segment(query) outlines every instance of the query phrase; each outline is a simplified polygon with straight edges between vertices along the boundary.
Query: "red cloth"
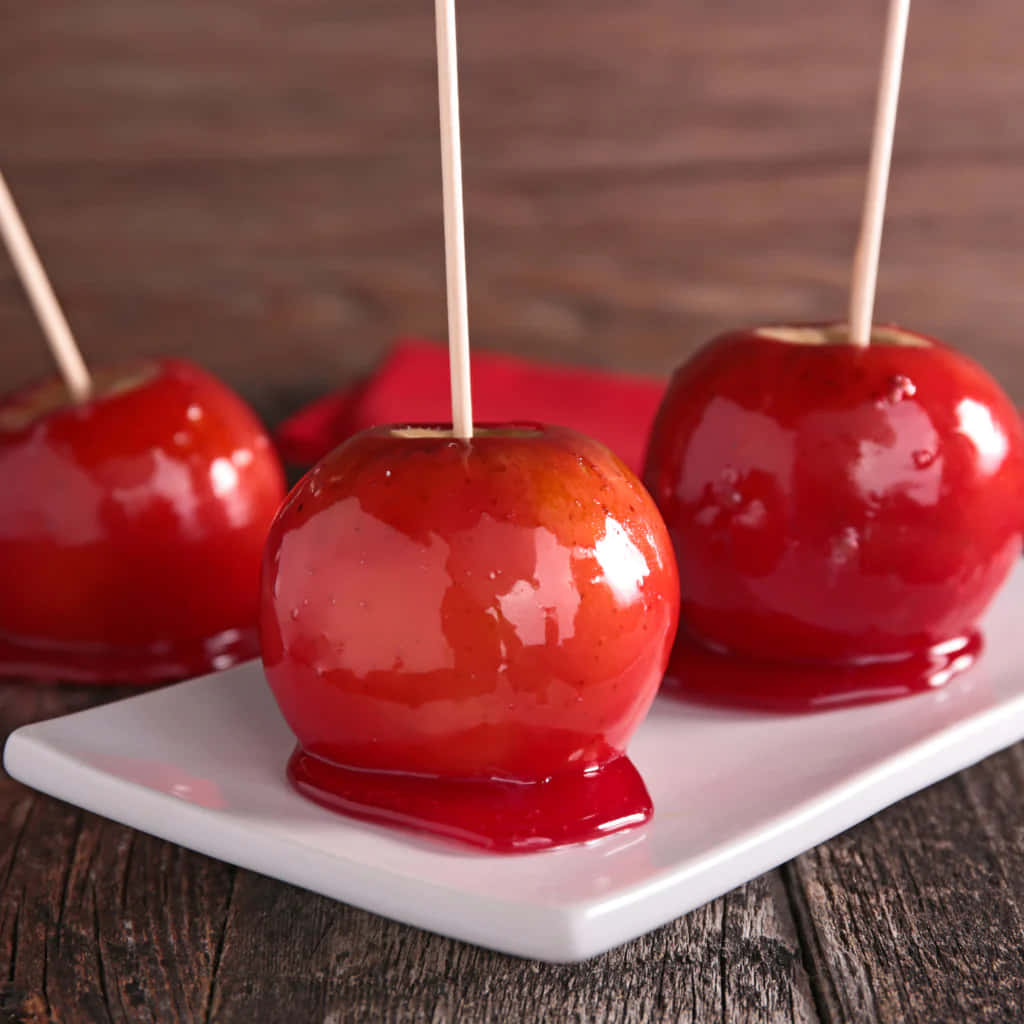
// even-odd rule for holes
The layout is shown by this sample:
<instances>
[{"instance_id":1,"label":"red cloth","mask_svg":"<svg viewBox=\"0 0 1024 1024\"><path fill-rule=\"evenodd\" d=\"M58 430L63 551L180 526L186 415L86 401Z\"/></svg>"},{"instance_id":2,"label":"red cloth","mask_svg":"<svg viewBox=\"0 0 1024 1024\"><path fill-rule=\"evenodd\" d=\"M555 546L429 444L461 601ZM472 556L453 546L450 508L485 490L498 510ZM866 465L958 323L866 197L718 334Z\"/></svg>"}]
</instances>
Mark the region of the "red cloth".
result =
<instances>
[{"instance_id":1,"label":"red cloth","mask_svg":"<svg viewBox=\"0 0 1024 1024\"><path fill-rule=\"evenodd\" d=\"M470 356L475 422L540 421L571 427L602 441L637 473L641 470L649 431L665 387L662 381L583 368L542 364L488 352L475 352ZM301 410L278 429L276 439L283 458L298 465L312 464L351 434L367 427L390 423L445 423L451 420L447 348L422 340L403 340L397 343L373 376L355 388L326 396Z\"/></svg>"}]
</instances>

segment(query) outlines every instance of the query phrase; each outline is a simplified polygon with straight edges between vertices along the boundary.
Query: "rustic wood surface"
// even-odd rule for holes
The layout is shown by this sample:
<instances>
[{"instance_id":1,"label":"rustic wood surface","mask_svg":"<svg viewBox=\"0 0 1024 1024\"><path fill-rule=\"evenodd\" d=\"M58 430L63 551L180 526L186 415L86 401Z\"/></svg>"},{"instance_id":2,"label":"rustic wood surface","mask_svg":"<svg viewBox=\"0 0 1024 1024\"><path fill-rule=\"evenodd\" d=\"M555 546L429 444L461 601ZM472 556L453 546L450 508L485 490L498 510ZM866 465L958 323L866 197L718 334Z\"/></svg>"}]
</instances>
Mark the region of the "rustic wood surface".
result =
<instances>
[{"instance_id":1,"label":"rustic wood surface","mask_svg":"<svg viewBox=\"0 0 1024 1024\"><path fill-rule=\"evenodd\" d=\"M416 931L134 833L0 779L0 1021L70 1022L483 1021L1015 1022L1024 1011L1024 756L1019 746L904 802L806 855L650 935L579 967L526 963ZM87 355L94 363L152 351L188 354L226 377L272 422L373 365L396 332L441 334L445 323L432 24L428 0L9 0L0 6L0 157ZM842 316L871 115L884 3L736 0L473 0L460 10L471 319L474 344L546 358L663 374L705 337L739 323ZM951 340L987 364L1024 403L1024 118L1024 73L1019 56L1024 7L1015 0L933 0L913 12L879 295L879 314ZM49 368L13 272L0 260L0 382L5 390ZM0 685L0 732L125 692Z\"/></svg>"}]
</instances>

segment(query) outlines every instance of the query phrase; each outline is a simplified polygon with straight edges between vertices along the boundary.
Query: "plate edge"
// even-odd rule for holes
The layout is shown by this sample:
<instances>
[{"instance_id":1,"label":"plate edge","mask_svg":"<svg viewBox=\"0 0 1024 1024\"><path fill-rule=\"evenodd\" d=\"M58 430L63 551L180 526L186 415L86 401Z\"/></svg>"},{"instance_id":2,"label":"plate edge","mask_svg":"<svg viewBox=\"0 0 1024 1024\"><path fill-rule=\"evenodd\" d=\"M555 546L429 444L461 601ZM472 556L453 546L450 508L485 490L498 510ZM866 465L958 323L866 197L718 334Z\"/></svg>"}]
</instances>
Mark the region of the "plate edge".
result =
<instances>
[{"instance_id":1,"label":"plate edge","mask_svg":"<svg viewBox=\"0 0 1024 1024\"><path fill-rule=\"evenodd\" d=\"M571 905L535 906L526 910L512 902L474 898L470 917L446 911L444 904L455 890L423 880L385 872L358 861L347 862L346 885L337 885L337 856L275 836L262 837L278 853L298 851L314 865L314 881L299 877L287 867L289 857L272 864L273 855L263 856L245 826L228 817L218 816L215 830L205 826L213 812L152 789L106 773L50 747L46 740L33 734L36 722L12 731L3 749L3 767L11 778L42 793L73 804L109 820L210 857L422 929L520 958L560 963L574 962L596 954L579 954L579 909ZM188 842L182 842L182 828L172 835L160 824L167 820L165 800L174 803L179 821L187 821ZM487 925L511 915L514 925L509 942ZM433 912L419 913L425 886L436 896ZM379 883L373 898L365 899L367 878ZM139 807L132 798L140 790L151 807ZM127 816L117 808L133 805L137 813Z\"/></svg>"}]
</instances>

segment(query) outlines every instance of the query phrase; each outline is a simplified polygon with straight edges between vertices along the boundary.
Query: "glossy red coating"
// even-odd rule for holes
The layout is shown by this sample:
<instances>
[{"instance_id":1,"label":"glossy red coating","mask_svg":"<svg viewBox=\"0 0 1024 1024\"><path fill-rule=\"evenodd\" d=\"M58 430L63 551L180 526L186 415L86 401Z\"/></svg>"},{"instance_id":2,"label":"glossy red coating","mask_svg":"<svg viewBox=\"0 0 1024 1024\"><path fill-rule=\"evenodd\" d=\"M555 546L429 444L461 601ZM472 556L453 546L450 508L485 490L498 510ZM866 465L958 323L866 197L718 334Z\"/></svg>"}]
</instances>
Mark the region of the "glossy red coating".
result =
<instances>
[{"instance_id":1,"label":"glossy red coating","mask_svg":"<svg viewBox=\"0 0 1024 1024\"><path fill-rule=\"evenodd\" d=\"M934 647L891 658L842 662L782 661L714 650L681 629L673 648L661 693L703 703L767 710L784 713L822 711L906 697L940 688L975 663L984 645L979 631Z\"/></svg>"},{"instance_id":2,"label":"glossy red coating","mask_svg":"<svg viewBox=\"0 0 1024 1024\"><path fill-rule=\"evenodd\" d=\"M349 768L447 779L534 782L606 764L618 757L646 712L661 680L678 619L678 579L668 534L649 495L631 472L602 445L565 428L525 425L479 428L472 439L396 436L389 427L362 432L328 455L292 492L272 528L265 555L261 628L266 673L280 706L306 754Z\"/></svg>"},{"instance_id":3,"label":"glossy red coating","mask_svg":"<svg viewBox=\"0 0 1024 1024\"><path fill-rule=\"evenodd\" d=\"M1019 416L994 381L971 360L936 341L912 334L913 344L874 344L864 349L844 344L795 344L740 331L716 338L675 373L653 430L644 477L668 523L680 564L683 619L692 633L714 647L768 660L847 662L926 651L954 638L967 637L1021 551L1021 509L1024 498L1024 444Z\"/></svg>"},{"instance_id":4,"label":"glossy red coating","mask_svg":"<svg viewBox=\"0 0 1024 1024\"><path fill-rule=\"evenodd\" d=\"M218 380L188 362L168 360L102 374L114 383L80 406L49 402L57 386L50 381L0 400L0 475L5 491L0 503L0 673L69 680L147 682L189 676L258 654L257 630L260 558L268 527L284 493L283 473L267 436L251 410Z\"/></svg>"},{"instance_id":5,"label":"glossy red coating","mask_svg":"<svg viewBox=\"0 0 1024 1024\"><path fill-rule=\"evenodd\" d=\"M333 810L374 823L430 833L438 837L503 853L533 852L571 843L591 841L609 833L645 824L653 813L652 802L640 775L628 757L620 756L596 768L560 774L539 782L526 783L492 779L449 779L343 768L307 754L299 746L288 763L288 778L303 795Z\"/></svg>"}]
</instances>

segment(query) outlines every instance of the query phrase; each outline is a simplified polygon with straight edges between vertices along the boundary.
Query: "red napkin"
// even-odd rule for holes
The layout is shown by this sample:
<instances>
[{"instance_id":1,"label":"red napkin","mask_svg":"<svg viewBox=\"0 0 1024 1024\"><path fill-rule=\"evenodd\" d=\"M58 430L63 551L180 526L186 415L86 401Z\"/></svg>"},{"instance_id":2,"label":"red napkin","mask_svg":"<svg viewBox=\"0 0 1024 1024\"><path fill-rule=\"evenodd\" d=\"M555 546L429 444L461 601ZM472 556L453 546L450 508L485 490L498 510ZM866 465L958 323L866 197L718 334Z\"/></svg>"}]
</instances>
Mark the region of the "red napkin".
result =
<instances>
[{"instance_id":1,"label":"red napkin","mask_svg":"<svg viewBox=\"0 0 1024 1024\"><path fill-rule=\"evenodd\" d=\"M665 387L662 381L576 367L549 365L487 352L473 352L471 362L475 422L540 421L571 427L602 441L637 473L641 471L649 431ZM307 406L277 429L276 439L283 458L292 463L310 465L350 435L369 426L391 423L443 423L451 420L447 348L422 340L403 340L397 343L372 377L354 389L334 393Z\"/></svg>"}]
</instances>

